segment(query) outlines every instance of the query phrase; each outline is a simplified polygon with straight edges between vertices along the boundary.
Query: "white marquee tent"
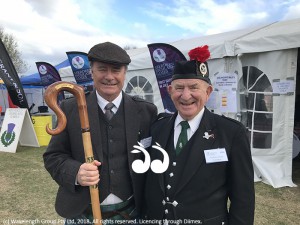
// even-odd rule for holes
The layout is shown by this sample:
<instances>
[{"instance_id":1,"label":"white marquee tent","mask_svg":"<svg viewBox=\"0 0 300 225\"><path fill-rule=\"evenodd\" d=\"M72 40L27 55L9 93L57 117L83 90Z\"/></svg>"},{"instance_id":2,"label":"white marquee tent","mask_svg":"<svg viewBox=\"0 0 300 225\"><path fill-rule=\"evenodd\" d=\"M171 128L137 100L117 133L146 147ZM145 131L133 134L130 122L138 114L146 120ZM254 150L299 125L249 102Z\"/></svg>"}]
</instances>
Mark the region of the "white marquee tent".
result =
<instances>
[{"instance_id":1,"label":"white marquee tent","mask_svg":"<svg viewBox=\"0 0 300 225\"><path fill-rule=\"evenodd\" d=\"M238 77L237 97L227 101L237 101L237 113L227 113L228 116L241 120L248 128L251 141L251 147L255 172L255 181L262 181L275 187L296 186L292 181L292 160L295 98L297 94L296 86L298 51L300 47L300 19L287 21L278 22L259 27L214 35L198 37L191 39L177 41L170 44L177 48L188 58L188 51L196 47L208 44L212 56L209 62L210 76L213 84L217 75L223 73L235 73ZM131 90L139 93L140 89L148 82L152 87L148 93L143 93L138 95L152 95L153 100L162 112L163 108L148 48L146 47L127 51L132 59L127 76L127 86L132 86ZM288 83L293 92L277 94L272 90L277 83L284 84ZM263 100L268 104L263 110L259 104ZM141 84L137 86L138 78ZM217 108L216 113L220 113Z\"/></svg>"}]
</instances>

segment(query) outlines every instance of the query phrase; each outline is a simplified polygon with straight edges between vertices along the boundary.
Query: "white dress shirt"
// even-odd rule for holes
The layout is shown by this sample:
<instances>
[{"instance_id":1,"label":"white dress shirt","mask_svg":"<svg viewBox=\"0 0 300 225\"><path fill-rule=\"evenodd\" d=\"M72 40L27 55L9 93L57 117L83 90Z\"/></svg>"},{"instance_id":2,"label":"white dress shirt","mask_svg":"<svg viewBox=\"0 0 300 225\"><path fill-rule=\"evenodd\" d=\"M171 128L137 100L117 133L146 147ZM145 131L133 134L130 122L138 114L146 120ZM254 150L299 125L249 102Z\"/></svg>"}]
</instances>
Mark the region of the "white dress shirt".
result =
<instances>
[{"instance_id":1,"label":"white dress shirt","mask_svg":"<svg viewBox=\"0 0 300 225\"><path fill-rule=\"evenodd\" d=\"M188 121L190 128L187 129L187 133L188 139L189 140L196 131L197 130L199 126L204 113L204 107L193 119ZM181 131L181 127L180 122L184 120L178 113L178 114L175 120L174 127L174 147L176 150L177 141L179 137Z\"/></svg>"},{"instance_id":2,"label":"white dress shirt","mask_svg":"<svg viewBox=\"0 0 300 225\"><path fill-rule=\"evenodd\" d=\"M104 114L105 112L105 107L109 102L99 95L97 91L96 93L97 97L97 102L99 106L103 112ZM114 108L113 106L112 110L114 113L114 115L117 111L121 103L122 99L122 93L121 91L117 98L112 101L112 103L114 104Z\"/></svg>"},{"instance_id":3,"label":"white dress shirt","mask_svg":"<svg viewBox=\"0 0 300 225\"><path fill-rule=\"evenodd\" d=\"M123 202L119 197L111 193L107 196L107 197L102 203L101 201L101 205L105 205L116 204L122 202ZM96 92L97 97L97 101L99 106L103 112L104 114L105 112L105 107L109 102L103 98ZM111 102L115 105L114 106L112 109L112 110L114 113L115 114L120 106L122 99L122 92L120 92L120 93L116 99Z\"/></svg>"}]
</instances>

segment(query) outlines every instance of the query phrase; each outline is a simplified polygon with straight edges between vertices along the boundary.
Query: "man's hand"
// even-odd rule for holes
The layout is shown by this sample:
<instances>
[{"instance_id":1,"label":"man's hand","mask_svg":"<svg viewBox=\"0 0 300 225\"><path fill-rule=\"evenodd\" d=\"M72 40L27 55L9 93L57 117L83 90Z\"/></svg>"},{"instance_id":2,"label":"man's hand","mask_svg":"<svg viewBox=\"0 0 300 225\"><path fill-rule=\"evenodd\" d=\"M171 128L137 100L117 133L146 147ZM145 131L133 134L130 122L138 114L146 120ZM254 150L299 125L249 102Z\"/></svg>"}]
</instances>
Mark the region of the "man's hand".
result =
<instances>
[{"instance_id":1,"label":"man's hand","mask_svg":"<svg viewBox=\"0 0 300 225\"><path fill-rule=\"evenodd\" d=\"M77 174L77 182L82 186L90 186L98 184L99 180L100 182L100 177L98 168L101 164L99 161L95 160L94 159L94 163L84 163L81 165Z\"/></svg>"}]
</instances>

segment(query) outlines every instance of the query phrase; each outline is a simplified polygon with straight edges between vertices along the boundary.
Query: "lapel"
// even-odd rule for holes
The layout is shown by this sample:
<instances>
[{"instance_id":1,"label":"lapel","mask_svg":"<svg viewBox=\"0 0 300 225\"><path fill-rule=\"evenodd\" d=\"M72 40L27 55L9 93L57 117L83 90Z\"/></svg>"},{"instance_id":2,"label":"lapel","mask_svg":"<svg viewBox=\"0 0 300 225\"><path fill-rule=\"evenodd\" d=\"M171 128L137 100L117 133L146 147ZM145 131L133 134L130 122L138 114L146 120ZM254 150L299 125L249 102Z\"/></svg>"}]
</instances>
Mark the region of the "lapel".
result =
<instances>
[{"instance_id":1,"label":"lapel","mask_svg":"<svg viewBox=\"0 0 300 225\"><path fill-rule=\"evenodd\" d=\"M96 94L96 90L94 90L88 95L86 100L87 104L88 113L90 128L90 132L92 144L92 146L94 154L94 158L100 160L98 161L103 161L103 155L102 146L100 142L101 138L101 133L99 117L98 106Z\"/></svg>"},{"instance_id":2,"label":"lapel","mask_svg":"<svg viewBox=\"0 0 300 225\"><path fill-rule=\"evenodd\" d=\"M157 133L157 137L154 139L163 149L167 149L167 144L171 134L173 133L175 119L177 115L177 112L173 114L160 128L161 128L165 131L164 132L160 132L156 131ZM164 173L159 173L161 174L157 174L158 178L159 178L159 182L161 190L165 193L165 188ZM162 160L161 153L156 150L152 150L156 153L157 153L155 158L160 158L158 159ZM154 142L153 144L155 144Z\"/></svg>"},{"instance_id":3,"label":"lapel","mask_svg":"<svg viewBox=\"0 0 300 225\"><path fill-rule=\"evenodd\" d=\"M190 147L189 151L190 151L186 165L184 168L182 175L180 179L182 179L178 182L178 187L176 191L176 193L180 192L198 170L203 162L205 164L204 150L211 149L217 137L215 128L216 126L213 114L207 110L205 107L205 111L202 119L200 123L199 127L192 137L193 141L191 146ZM212 138L207 139L203 137L205 132L209 132L209 134L214 134L214 138L210 137Z\"/></svg>"},{"instance_id":4,"label":"lapel","mask_svg":"<svg viewBox=\"0 0 300 225\"><path fill-rule=\"evenodd\" d=\"M141 114L140 113L141 109L138 104L136 104L134 100L129 96L123 92L124 108L125 126L127 149L128 161L130 170L132 173L131 166L131 165L135 158L133 156L137 154L132 154L131 152L134 148L133 146L138 144L137 141L139 137L140 129L139 131L140 125L140 121L144 118L140 118Z\"/></svg>"}]
</instances>

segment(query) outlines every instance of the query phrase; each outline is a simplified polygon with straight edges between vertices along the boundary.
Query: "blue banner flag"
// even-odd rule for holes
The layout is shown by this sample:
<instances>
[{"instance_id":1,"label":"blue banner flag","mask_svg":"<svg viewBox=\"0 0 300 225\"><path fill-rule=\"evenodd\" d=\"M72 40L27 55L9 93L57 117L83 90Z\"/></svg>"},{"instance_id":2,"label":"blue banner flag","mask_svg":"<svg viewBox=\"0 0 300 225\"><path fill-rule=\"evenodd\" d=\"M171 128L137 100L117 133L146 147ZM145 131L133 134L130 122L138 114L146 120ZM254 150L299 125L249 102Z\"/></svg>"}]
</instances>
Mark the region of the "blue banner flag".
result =
<instances>
[{"instance_id":1,"label":"blue banner flag","mask_svg":"<svg viewBox=\"0 0 300 225\"><path fill-rule=\"evenodd\" d=\"M160 91L161 96L164 108L166 112L175 112L176 110L174 105L168 93L167 88L170 85L174 68L175 62L178 61L186 61L185 56L178 49L171 45L163 43L154 43L148 45L156 77Z\"/></svg>"},{"instance_id":2,"label":"blue banner flag","mask_svg":"<svg viewBox=\"0 0 300 225\"><path fill-rule=\"evenodd\" d=\"M79 85L80 84L86 85L93 82L92 77L91 75L89 62L87 53L75 51L70 51L72 52L66 52L67 55L76 81Z\"/></svg>"},{"instance_id":3,"label":"blue banner flag","mask_svg":"<svg viewBox=\"0 0 300 225\"><path fill-rule=\"evenodd\" d=\"M9 96L12 100L13 104L21 108L25 108L29 109L28 104L24 90L19 77L10 57L1 39L0 40L0 78L2 79L6 86Z\"/></svg>"}]
</instances>

